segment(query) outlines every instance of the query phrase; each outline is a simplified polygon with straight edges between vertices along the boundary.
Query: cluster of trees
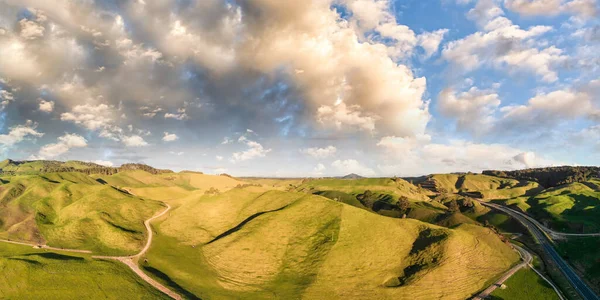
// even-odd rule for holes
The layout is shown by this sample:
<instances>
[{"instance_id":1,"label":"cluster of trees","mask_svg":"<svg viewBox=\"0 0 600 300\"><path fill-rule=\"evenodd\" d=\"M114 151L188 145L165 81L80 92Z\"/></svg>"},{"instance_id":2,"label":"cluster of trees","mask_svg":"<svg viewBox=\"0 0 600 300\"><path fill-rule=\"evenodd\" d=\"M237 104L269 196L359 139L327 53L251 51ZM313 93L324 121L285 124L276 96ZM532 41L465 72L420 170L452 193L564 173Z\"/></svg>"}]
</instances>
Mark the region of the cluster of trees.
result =
<instances>
[{"instance_id":1,"label":"cluster of trees","mask_svg":"<svg viewBox=\"0 0 600 300\"><path fill-rule=\"evenodd\" d=\"M77 161L75 162L79 167L66 166L65 163L57 161L43 161L43 163L39 170L19 171L10 171L0 170L0 174L14 175L19 174L49 173L66 172L79 172L88 175L94 174L111 175L125 171L138 170L142 170L152 174L174 173L170 170L157 169L144 164L139 164L133 163L129 164L125 164L117 168L104 166L93 163ZM10 161L9 159L8 164L15 166L18 166L30 162L28 161Z\"/></svg>"},{"instance_id":2,"label":"cluster of trees","mask_svg":"<svg viewBox=\"0 0 600 300\"><path fill-rule=\"evenodd\" d=\"M571 183L576 182L583 182L595 177L600 177L600 167L583 167L563 166L561 167L553 167L530 169L511 171L499 171L491 170L482 172L484 175L488 175L513 179L533 181L537 182L545 188L549 188Z\"/></svg>"},{"instance_id":3,"label":"cluster of trees","mask_svg":"<svg viewBox=\"0 0 600 300\"><path fill-rule=\"evenodd\" d=\"M356 196L357 200L367 207L371 209L376 212L383 210L389 210L398 211L402 213L406 213L410 207L410 202L408 198L404 196L399 197L398 201L394 203L389 195L378 195L367 189L365 192Z\"/></svg>"}]
</instances>

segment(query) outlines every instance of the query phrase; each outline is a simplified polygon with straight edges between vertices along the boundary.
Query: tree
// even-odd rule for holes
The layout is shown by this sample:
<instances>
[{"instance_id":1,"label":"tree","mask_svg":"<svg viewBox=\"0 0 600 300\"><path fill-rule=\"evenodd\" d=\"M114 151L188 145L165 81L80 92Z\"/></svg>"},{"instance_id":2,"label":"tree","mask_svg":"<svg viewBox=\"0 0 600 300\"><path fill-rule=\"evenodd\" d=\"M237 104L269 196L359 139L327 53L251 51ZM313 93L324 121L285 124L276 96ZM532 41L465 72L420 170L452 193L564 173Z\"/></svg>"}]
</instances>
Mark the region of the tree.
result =
<instances>
[{"instance_id":1,"label":"tree","mask_svg":"<svg viewBox=\"0 0 600 300\"><path fill-rule=\"evenodd\" d=\"M398 201L397 204L398 207L400 211L405 212L409 209L410 205L410 203L409 199L405 196L401 196Z\"/></svg>"},{"instance_id":2,"label":"tree","mask_svg":"<svg viewBox=\"0 0 600 300\"><path fill-rule=\"evenodd\" d=\"M460 208L456 200L454 199L447 204L447 205L449 213L454 213L459 212Z\"/></svg>"}]
</instances>

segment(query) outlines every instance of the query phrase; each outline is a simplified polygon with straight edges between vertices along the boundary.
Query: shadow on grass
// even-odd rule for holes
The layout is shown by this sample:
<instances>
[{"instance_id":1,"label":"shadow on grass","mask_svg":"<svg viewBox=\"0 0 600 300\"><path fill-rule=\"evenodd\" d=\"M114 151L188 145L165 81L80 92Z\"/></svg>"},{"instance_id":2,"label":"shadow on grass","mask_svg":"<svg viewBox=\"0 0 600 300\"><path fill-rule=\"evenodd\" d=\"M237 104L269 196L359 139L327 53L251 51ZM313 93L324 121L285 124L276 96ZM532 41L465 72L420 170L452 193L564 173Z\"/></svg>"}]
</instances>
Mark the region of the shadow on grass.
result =
<instances>
[{"instance_id":1,"label":"shadow on grass","mask_svg":"<svg viewBox=\"0 0 600 300\"><path fill-rule=\"evenodd\" d=\"M43 258L56 260L71 261L82 261L86 260L82 257L72 256L59 254L57 253L48 252L46 253L35 253L25 254L22 256L38 256Z\"/></svg>"},{"instance_id":2,"label":"shadow on grass","mask_svg":"<svg viewBox=\"0 0 600 300\"><path fill-rule=\"evenodd\" d=\"M184 296L185 298L195 300L200 300L202 299L198 297L185 289L172 280L168 275L164 273L159 270L149 266L142 266L144 270L159 278L178 293Z\"/></svg>"}]
</instances>

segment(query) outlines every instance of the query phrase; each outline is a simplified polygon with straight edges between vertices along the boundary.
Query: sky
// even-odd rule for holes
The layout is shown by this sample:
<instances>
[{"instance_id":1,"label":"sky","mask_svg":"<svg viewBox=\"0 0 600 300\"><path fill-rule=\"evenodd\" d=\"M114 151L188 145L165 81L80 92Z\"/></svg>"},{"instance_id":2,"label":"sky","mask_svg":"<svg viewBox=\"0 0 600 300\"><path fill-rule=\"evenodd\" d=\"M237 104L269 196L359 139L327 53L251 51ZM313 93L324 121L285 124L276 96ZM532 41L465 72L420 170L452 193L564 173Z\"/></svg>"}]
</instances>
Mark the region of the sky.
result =
<instances>
[{"instance_id":1,"label":"sky","mask_svg":"<svg viewBox=\"0 0 600 300\"><path fill-rule=\"evenodd\" d=\"M134 162L175 170L192 170L213 174L226 173L238 176L294 177L299 176L336 176L355 173L365 176L415 176L435 173L517 169L558 165L599 165L600 157L600 4L595 0L325 0L290 1L274 0L0 0L0 159L27 160L83 160L111 166Z\"/></svg>"}]
</instances>

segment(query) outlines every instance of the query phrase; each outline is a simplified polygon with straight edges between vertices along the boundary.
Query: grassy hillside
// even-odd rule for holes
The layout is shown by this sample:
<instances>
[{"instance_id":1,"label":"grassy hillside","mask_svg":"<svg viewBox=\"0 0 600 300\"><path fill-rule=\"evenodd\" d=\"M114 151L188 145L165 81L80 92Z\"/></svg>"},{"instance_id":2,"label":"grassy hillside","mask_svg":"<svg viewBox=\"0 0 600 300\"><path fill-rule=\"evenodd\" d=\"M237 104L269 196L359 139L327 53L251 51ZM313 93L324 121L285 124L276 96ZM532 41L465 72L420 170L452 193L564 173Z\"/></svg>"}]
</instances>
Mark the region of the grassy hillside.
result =
<instances>
[{"instance_id":1,"label":"grassy hillside","mask_svg":"<svg viewBox=\"0 0 600 300\"><path fill-rule=\"evenodd\" d=\"M125 266L116 262L95 260L85 255L55 253L24 246L0 243L0 299L170 299L147 284Z\"/></svg>"},{"instance_id":2,"label":"grassy hillside","mask_svg":"<svg viewBox=\"0 0 600 300\"><path fill-rule=\"evenodd\" d=\"M533 197L526 199L519 199L527 205L521 203L521 207L541 221L545 223L552 228L559 231L582 233L580 232L600 232L600 192L594 189L593 182L589 184L583 183L573 183L563 186L547 190Z\"/></svg>"},{"instance_id":3,"label":"grassy hillside","mask_svg":"<svg viewBox=\"0 0 600 300\"><path fill-rule=\"evenodd\" d=\"M57 247L82 249L105 253L133 253L142 247L146 234L143 221L162 209L162 205L156 201L144 200L116 189L108 185L101 184L87 175L75 172L68 173L51 173L40 175L25 175L2 177L4 184L0 185L0 237L44 243Z\"/></svg>"},{"instance_id":4,"label":"grassy hillside","mask_svg":"<svg viewBox=\"0 0 600 300\"><path fill-rule=\"evenodd\" d=\"M522 181L478 174L466 174L462 175L456 174L437 174L430 177L436 184L441 193L479 192L484 199L508 199L528 195L532 195L542 190L536 182Z\"/></svg>"},{"instance_id":5,"label":"grassy hillside","mask_svg":"<svg viewBox=\"0 0 600 300\"><path fill-rule=\"evenodd\" d=\"M172 212L169 217L156 224L157 237L146 257L149 262L142 264L147 272L189 297L259 299L284 298L288 299L328 297L332 299L350 298L373 299L391 298L396 299L432 298L463 299L478 291L518 260L518 256L489 230L479 226L461 225L454 230L430 225L415 220L386 218L342 203L307 194L265 190L257 187L235 189L218 195L206 195L195 201L188 201Z\"/></svg>"},{"instance_id":6,"label":"grassy hillside","mask_svg":"<svg viewBox=\"0 0 600 300\"><path fill-rule=\"evenodd\" d=\"M149 199L164 201L182 198L194 194L201 194L211 190L218 192L226 191L240 185L246 184L245 182L229 177L225 176L203 175L205 174L184 172L180 173L154 174L139 170L127 171L108 176L99 175L93 176L108 184L125 189L138 196Z\"/></svg>"},{"instance_id":7,"label":"grassy hillside","mask_svg":"<svg viewBox=\"0 0 600 300\"><path fill-rule=\"evenodd\" d=\"M412 201L429 201L425 191L414 185L402 179L380 178L366 178L353 180L328 178L326 179L321 179L309 180L299 186L298 190L303 191L337 191L347 193L355 196L368 190L376 193L385 194L390 194L397 198L401 196L405 196Z\"/></svg>"}]
</instances>

